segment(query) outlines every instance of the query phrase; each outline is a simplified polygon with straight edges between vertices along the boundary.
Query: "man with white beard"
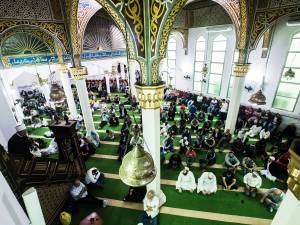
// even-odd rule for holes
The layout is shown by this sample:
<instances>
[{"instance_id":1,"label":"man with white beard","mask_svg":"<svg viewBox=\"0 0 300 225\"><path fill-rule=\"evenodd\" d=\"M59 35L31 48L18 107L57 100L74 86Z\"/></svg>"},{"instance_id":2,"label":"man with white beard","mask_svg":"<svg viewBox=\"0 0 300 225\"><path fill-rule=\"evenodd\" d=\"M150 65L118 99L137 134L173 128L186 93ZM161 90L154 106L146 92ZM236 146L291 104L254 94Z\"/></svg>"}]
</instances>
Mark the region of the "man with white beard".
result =
<instances>
[{"instance_id":1,"label":"man with white beard","mask_svg":"<svg viewBox=\"0 0 300 225\"><path fill-rule=\"evenodd\" d=\"M196 184L194 174L190 171L188 167L185 167L180 173L178 177L178 179L176 183L176 188L181 194L182 190L186 190L192 192L196 189Z\"/></svg>"},{"instance_id":2,"label":"man with white beard","mask_svg":"<svg viewBox=\"0 0 300 225\"><path fill-rule=\"evenodd\" d=\"M217 187L216 176L211 172L204 172L200 177L198 180L197 193L198 193L202 192L204 195L213 194L211 193L216 193L217 189Z\"/></svg>"}]
</instances>

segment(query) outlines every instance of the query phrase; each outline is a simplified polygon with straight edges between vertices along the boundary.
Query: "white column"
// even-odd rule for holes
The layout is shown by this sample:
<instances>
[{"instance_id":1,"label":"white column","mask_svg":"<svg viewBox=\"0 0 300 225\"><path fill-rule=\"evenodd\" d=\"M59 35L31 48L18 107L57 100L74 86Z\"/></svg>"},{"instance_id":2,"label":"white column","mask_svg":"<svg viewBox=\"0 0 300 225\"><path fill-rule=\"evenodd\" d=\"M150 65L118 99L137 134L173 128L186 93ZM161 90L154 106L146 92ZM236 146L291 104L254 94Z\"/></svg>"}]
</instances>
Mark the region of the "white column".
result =
<instances>
[{"instance_id":1,"label":"white column","mask_svg":"<svg viewBox=\"0 0 300 225\"><path fill-rule=\"evenodd\" d=\"M105 72L105 76L106 84L107 94L110 94L110 86L109 75L107 71Z\"/></svg>"},{"instance_id":2,"label":"white column","mask_svg":"<svg viewBox=\"0 0 300 225\"><path fill-rule=\"evenodd\" d=\"M71 117L74 118L78 115L76 105L74 98L73 93L71 86L71 84L68 73L69 73L67 66L63 64L59 64L58 66L58 70L59 70L61 76L60 76L62 84L66 97L67 102Z\"/></svg>"},{"instance_id":3,"label":"white column","mask_svg":"<svg viewBox=\"0 0 300 225\"><path fill-rule=\"evenodd\" d=\"M5 89L2 82L0 82L0 104L1 110L0 129L0 134L1 132L0 139L0 143L6 150L7 148L8 141L12 135L16 132L15 127L17 124L16 118L9 103L8 97L6 93L5 94Z\"/></svg>"},{"instance_id":4,"label":"white column","mask_svg":"<svg viewBox=\"0 0 300 225\"><path fill-rule=\"evenodd\" d=\"M242 93L244 85L245 77L247 73L249 68L249 64L237 64L234 69L233 74L233 84L231 97L228 111L225 125L225 129L229 129L232 134L235 130L240 104L241 100Z\"/></svg>"},{"instance_id":5,"label":"white column","mask_svg":"<svg viewBox=\"0 0 300 225\"><path fill-rule=\"evenodd\" d=\"M117 89L118 93L120 90L120 85L119 80L120 74L118 74L116 75Z\"/></svg>"},{"instance_id":6,"label":"white column","mask_svg":"<svg viewBox=\"0 0 300 225\"><path fill-rule=\"evenodd\" d=\"M79 98L81 109L86 130L87 131L87 135L90 136L91 132L95 130L92 113L89 100L88 93L86 85L85 78L87 74L87 71L85 67L82 67L78 68L70 68L70 71L73 77L74 77L75 83L77 89L77 93Z\"/></svg>"},{"instance_id":7,"label":"white column","mask_svg":"<svg viewBox=\"0 0 300 225\"><path fill-rule=\"evenodd\" d=\"M164 86L150 87L145 87L137 86L138 97L142 111L142 119L143 131L144 143L145 141L144 147L151 155L154 161L155 166L157 171L157 174L155 178L151 183L147 185L147 190L154 190L156 194L160 200L160 206L166 202L166 197L161 189L161 185L160 181L161 177L160 160L160 107L163 96L163 91Z\"/></svg>"},{"instance_id":8,"label":"white column","mask_svg":"<svg viewBox=\"0 0 300 225\"><path fill-rule=\"evenodd\" d=\"M1 198L0 205L0 212L1 224L6 225L28 225L31 223L30 222L25 212L16 198L8 183L2 173L0 171L0 200Z\"/></svg>"},{"instance_id":9,"label":"white column","mask_svg":"<svg viewBox=\"0 0 300 225\"><path fill-rule=\"evenodd\" d=\"M134 60L129 60L129 66L128 70L129 75L129 79L131 94L133 96L137 96L137 93L135 85L136 81L136 77L135 72L136 71L135 62Z\"/></svg>"},{"instance_id":10,"label":"white column","mask_svg":"<svg viewBox=\"0 0 300 225\"><path fill-rule=\"evenodd\" d=\"M26 191L24 192L22 196L26 209L27 212L31 222L31 225L46 225L40 203L37 193L36 189L33 186Z\"/></svg>"},{"instance_id":11,"label":"white column","mask_svg":"<svg viewBox=\"0 0 300 225\"><path fill-rule=\"evenodd\" d=\"M289 189L288 189L282 203L281 204L273 220L271 225L298 225L300 220L300 202Z\"/></svg>"}]
</instances>

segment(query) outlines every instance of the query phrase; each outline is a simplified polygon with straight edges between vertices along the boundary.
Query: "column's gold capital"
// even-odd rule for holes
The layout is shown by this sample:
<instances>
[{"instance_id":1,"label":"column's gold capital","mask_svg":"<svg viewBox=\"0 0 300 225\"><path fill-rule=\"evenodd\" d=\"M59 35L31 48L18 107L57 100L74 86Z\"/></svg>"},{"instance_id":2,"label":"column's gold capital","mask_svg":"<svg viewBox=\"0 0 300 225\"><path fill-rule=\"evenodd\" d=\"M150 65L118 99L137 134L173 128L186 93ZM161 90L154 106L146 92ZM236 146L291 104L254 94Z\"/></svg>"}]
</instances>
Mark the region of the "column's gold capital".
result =
<instances>
[{"instance_id":1,"label":"column's gold capital","mask_svg":"<svg viewBox=\"0 0 300 225\"><path fill-rule=\"evenodd\" d=\"M87 75L87 71L86 67L72 67L68 69L70 70L72 77L76 80L81 80L85 79L86 75Z\"/></svg>"},{"instance_id":2,"label":"column's gold capital","mask_svg":"<svg viewBox=\"0 0 300 225\"><path fill-rule=\"evenodd\" d=\"M164 85L152 86L145 86L135 85L137 93L137 97L139 101L140 106L145 109L155 109L160 108L162 100L163 100L164 96L164 89L165 85L163 84Z\"/></svg>"},{"instance_id":3,"label":"column's gold capital","mask_svg":"<svg viewBox=\"0 0 300 225\"><path fill-rule=\"evenodd\" d=\"M65 64L59 64L58 63L57 68L59 72L64 74L69 72L69 69L67 65Z\"/></svg>"},{"instance_id":4,"label":"column's gold capital","mask_svg":"<svg viewBox=\"0 0 300 225\"><path fill-rule=\"evenodd\" d=\"M288 173L289 177L287 181L288 186L290 190L300 202L300 154L299 148L300 150L300 139L296 139L292 144L289 150L289 152L291 155L291 159L288 165ZM296 151L298 151L298 155L297 153Z\"/></svg>"},{"instance_id":5,"label":"column's gold capital","mask_svg":"<svg viewBox=\"0 0 300 225\"><path fill-rule=\"evenodd\" d=\"M236 77L243 77L247 75L250 65L251 64L235 64L233 71L233 74L232 75Z\"/></svg>"}]
</instances>

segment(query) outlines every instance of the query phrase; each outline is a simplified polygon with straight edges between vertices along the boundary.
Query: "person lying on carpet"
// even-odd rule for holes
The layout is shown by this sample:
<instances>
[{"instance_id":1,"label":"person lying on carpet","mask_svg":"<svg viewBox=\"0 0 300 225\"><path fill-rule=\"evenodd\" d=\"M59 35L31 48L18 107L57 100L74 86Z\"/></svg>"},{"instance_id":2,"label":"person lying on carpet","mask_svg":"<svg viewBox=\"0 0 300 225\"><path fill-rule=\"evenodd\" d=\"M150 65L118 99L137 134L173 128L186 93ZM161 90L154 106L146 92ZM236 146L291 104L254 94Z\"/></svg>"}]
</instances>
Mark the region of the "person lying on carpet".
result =
<instances>
[{"instance_id":1,"label":"person lying on carpet","mask_svg":"<svg viewBox=\"0 0 300 225\"><path fill-rule=\"evenodd\" d=\"M190 171L188 167L185 167L180 173L177 180L176 184L176 188L181 194L182 190L184 190L192 192L196 189L196 184L194 174Z\"/></svg>"},{"instance_id":2,"label":"person lying on carpet","mask_svg":"<svg viewBox=\"0 0 300 225\"><path fill-rule=\"evenodd\" d=\"M236 179L232 168L228 168L222 175L222 186L227 190L233 190L238 188L237 184L236 183Z\"/></svg>"},{"instance_id":3,"label":"person lying on carpet","mask_svg":"<svg viewBox=\"0 0 300 225\"><path fill-rule=\"evenodd\" d=\"M157 225L158 223L159 205L159 200L154 191L152 190L150 190L146 195L143 201L144 212L138 217L138 225Z\"/></svg>"},{"instance_id":4,"label":"person lying on carpet","mask_svg":"<svg viewBox=\"0 0 300 225\"><path fill-rule=\"evenodd\" d=\"M244 176L243 181L245 185L245 193L247 196L251 196L251 197L255 198L258 190L261 186L262 184L262 180L258 173L253 170L251 170L253 171L248 173Z\"/></svg>"},{"instance_id":5,"label":"person lying on carpet","mask_svg":"<svg viewBox=\"0 0 300 225\"><path fill-rule=\"evenodd\" d=\"M205 172L199 177L198 182L197 189L197 193L201 193L200 192L204 195L206 195L213 194L217 192L217 185L216 176L211 172Z\"/></svg>"},{"instance_id":6,"label":"person lying on carpet","mask_svg":"<svg viewBox=\"0 0 300 225\"><path fill-rule=\"evenodd\" d=\"M276 188L271 188L264 194L260 201L261 203L265 204L268 208L270 212L273 212L274 210L278 210L279 207L285 195L280 189Z\"/></svg>"},{"instance_id":7,"label":"person lying on carpet","mask_svg":"<svg viewBox=\"0 0 300 225\"><path fill-rule=\"evenodd\" d=\"M92 187L103 188L104 180L104 174L99 171L96 167L91 167L86 173L85 180L85 184L90 187Z\"/></svg>"},{"instance_id":8,"label":"person lying on carpet","mask_svg":"<svg viewBox=\"0 0 300 225\"><path fill-rule=\"evenodd\" d=\"M80 178L76 178L73 183L69 190L73 201L77 204L93 204L99 206L100 208L104 208L107 206L108 202L107 200L102 200L98 199L89 193L86 186L80 181Z\"/></svg>"}]
</instances>

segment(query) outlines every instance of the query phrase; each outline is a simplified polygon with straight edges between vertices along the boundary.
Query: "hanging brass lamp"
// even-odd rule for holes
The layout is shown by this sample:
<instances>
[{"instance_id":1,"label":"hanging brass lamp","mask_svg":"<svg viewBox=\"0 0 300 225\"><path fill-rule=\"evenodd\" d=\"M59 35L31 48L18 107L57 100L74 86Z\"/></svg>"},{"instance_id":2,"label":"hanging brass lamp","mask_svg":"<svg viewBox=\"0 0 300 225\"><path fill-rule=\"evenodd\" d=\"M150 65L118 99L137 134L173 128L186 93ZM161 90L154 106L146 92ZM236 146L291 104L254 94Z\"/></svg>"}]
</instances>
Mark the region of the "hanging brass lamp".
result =
<instances>
[{"instance_id":1,"label":"hanging brass lamp","mask_svg":"<svg viewBox=\"0 0 300 225\"><path fill-rule=\"evenodd\" d=\"M50 100L54 102L55 103L59 103L64 101L64 99L65 95L63 90L57 83L53 83L51 86L50 93Z\"/></svg>"},{"instance_id":2,"label":"hanging brass lamp","mask_svg":"<svg viewBox=\"0 0 300 225\"><path fill-rule=\"evenodd\" d=\"M266 103L266 98L261 89L259 91L253 94L249 100L250 103L260 105L265 105Z\"/></svg>"},{"instance_id":3,"label":"hanging brass lamp","mask_svg":"<svg viewBox=\"0 0 300 225\"><path fill-rule=\"evenodd\" d=\"M154 162L150 154L143 149L140 145L133 146L133 150L126 154L123 160L119 170L119 175L123 183L124 183L129 186L136 187L144 186L148 184L154 180L156 176L157 172L155 167Z\"/></svg>"}]
</instances>

